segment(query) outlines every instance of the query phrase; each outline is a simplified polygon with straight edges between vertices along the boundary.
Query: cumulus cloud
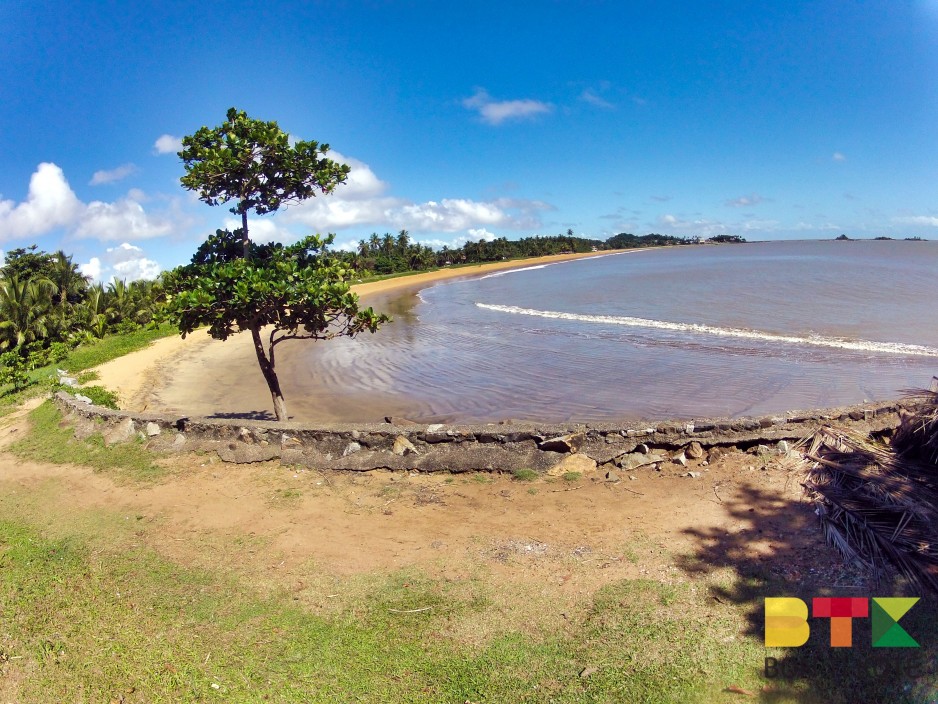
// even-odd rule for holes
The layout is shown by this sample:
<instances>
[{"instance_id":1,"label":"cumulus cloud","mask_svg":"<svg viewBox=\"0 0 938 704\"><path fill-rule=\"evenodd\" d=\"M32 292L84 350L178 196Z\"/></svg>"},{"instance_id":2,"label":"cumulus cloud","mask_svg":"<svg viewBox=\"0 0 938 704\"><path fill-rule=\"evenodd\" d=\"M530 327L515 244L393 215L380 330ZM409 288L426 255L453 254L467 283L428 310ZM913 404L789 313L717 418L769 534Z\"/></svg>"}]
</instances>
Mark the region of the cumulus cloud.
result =
<instances>
[{"instance_id":1,"label":"cumulus cloud","mask_svg":"<svg viewBox=\"0 0 938 704\"><path fill-rule=\"evenodd\" d=\"M0 240L32 237L43 234L55 228L67 225L75 220L84 210L84 206L69 186L60 167L52 163L40 163L35 173L31 176L26 200L18 204L10 200L0 200Z\"/></svg>"},{"instance_id":2,"label":"cumulus cloud","mask_svg":"<svg viewBox=\"0 0 938 704\"><path fill-rule=\"evenodd\" d=\"M551 104L530 99L499 101L493 99L485 90L480 88L473 96L462 101L465 108L478 112L483 121L492 125L497 125L510 120L522 120L532 118L538 115L551 112L554 108Z\"/></svg>"},{"instance_id":3,"label":"cumulus cloud","mask_svg":"<svg viewBox=\"0 0 938 704\"><path fill-rule=\"evenodd\" d=\"M349 164L351 170L347 184L338 186L330 196L313 198L287 208L280 217L287 224L301 224L318 232L325 232L356 226L375 226L416 231L452 233L482 227L499 227L513 229L533 228L540 224L540 212L553 209L549 204L539 201L503 198L487 201L480 201L464 198L446 198L416 203L405 199L387 195L388 184L377 177L368 165L358 160L330 152L331 159Z\"/></svg>"},{"instance_id":4,"label":"cumulus cloud","mask_svg":"<svg viewBox=\"0 0 938 704\"><path fill-rule=\"evenodd\" d=\"M754 193L749 195L726 201L725 205L728 207L746 207L756 205L763 202L764 198L757 194Z\"/></svg>"},{"instance_id":5,"label":"cumulus cloud","mask_svg":"<svg viewBox=\"0 0 938 704\"><path fill-rule=\"evenodd\" d=\"M182 149L182 138L167 134L162 134L155 142L153 146L154 153L159 154L174 154L178 152Z\"/></svg>"},{"instance_id":6,"label":"cumulus cloud","mask_svg":"<svg viewBox=\"0 0 938 704\"><path fill-rule=\"evenodd\" d=\"M836 162L841 162L846 161L846 157L843 153L839 152L834 152L832 156L832 160Z\"/></svg>"},{"instance_id":7,"label":"cumulus cloud","mask_svg":"<svg viewBox=\"0 0 938 704\"><path fill-rule=\"evenodd\" d=\"M10 200L0 200L0 240L24 239L43 235L61 228L76 238L92 238L108 241L151 238L169 234L174 227L169 218L147 213L140 203L146 198L141 191L134 189L125 197L114 202L93 201L86 204L79 199L71 188L61 168L52 163L41 163L31 178L27 198L22 202L17 204Z\"/></svg>"},{"instance_id":8,"label":"cumulus cloud","mask_svg":"<svg viewBox=\"0 0 938 704\"><path fill-rule=\"evenodd\" d=\"M147 239L166 235L173 231L173 225L168 219L148 214L139 202L129 196L112 203L94 201L88 204L71 233L76 237L82 239L97 239L103 241L114 241L126 238L139 239Z\"/></svg>"},{"instance_id":9,"label":"cumulus cloud","mask_svg":"<svg viewBox=\"0 0 938 704\"><path fill-rule=\"evenodd\" d=\"M133 163L128 163L119 166L111 170L102 170L96 171L93 175L89 185L98 185L116 182L123 179L137 171L137 167Z\"/></svg>"},{"instance_id":10,"label":"cumulus cloud","mask_svg":"<svg viewBox=\"0 0 938 704\"><path fill-rule=\"evenodd\" d=\"M249 218L248 228L250 238L253 242L261 244L273 242L292 243L300 238L288 229L278 225L276 220L268 218ZM234 218L225 218L223 228L233 231L241 227L241 220Z\"/></svg>"},{"instance_id":11,"label":"cumulus cloud","mask_svg":"<svg viewBox=\"0 0 938 704\"><path fill-rule=\"evenodd\" d=\"M493 241L497 239L497 235L483 228L468 229L469 235L476 241L483 240L489 242Z\"/></svg>"},{"instance_id":12,"label":"cumulus cloud","mask_svg":"<svg viewBox=\"0 0 938 704\"><path fill-rule=\"evenodd\" d=\"M88 276L97 281L108 281L115 277L129 281L154 279L161 273L161 268L157 262L146 257L143 249L126 242L109 249L100 257L91 257L89 261L80 265L79 270L83 275Z\"/></svg>"}]
</instances>

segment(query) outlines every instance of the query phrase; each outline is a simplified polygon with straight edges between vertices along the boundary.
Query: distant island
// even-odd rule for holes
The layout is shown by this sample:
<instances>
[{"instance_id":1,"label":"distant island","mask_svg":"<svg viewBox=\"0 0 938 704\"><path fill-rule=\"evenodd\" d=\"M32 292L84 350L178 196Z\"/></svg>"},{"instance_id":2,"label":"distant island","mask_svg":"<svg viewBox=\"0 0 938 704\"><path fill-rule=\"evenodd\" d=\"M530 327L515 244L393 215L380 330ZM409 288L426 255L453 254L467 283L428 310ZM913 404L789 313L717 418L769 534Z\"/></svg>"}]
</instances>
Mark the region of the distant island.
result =
<instances>
[{"instance_id":1,"label":"distant island","mask_svg":"<svg viewBox=\"0 0 938 704\"><path fill-rule=\"evenodd\" d=\"M878 236L870 239L874 241L895 241L896 238L885 236ZM858 241L854 238L848 237L846 234L842 234L834 239L837 241ZM918 236L902 238L906 241L927 241L926 239Z\"/></svg>"}]
</instances>

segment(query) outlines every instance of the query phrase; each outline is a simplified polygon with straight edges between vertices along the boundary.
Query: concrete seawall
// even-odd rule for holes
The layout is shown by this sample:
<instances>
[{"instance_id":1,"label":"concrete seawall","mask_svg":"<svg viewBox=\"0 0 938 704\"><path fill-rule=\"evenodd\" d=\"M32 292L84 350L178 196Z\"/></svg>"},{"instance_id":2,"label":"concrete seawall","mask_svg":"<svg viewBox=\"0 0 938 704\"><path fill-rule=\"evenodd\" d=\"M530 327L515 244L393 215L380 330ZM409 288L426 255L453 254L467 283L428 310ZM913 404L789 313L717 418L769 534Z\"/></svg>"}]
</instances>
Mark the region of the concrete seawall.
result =
<instances>
[{"instance_id":1,"label":"concrete seawall","mask_svg":"<svg viewBox=\"0 0 938 704\"><path fill-rule=\"evenodd\" d=\"M731 446L742 448L798 441L825 424L847 425L865 433L895 427L906 404L900 400L813 411L796 411L764 417L700 419L689 421L577 424L502 423L479 425L428 425L402 421L382 423L310 425L285 422L174 416L117 411L84 403L64 392L58 392L53 399L80 438L100 432L108 445L141 439L153 450L165 452L214 451L224 462L245 463L279 459L282 464L346 471L365 471L374 469L413 470L424 472L509 471L527 469L559 475L567 471L586 471L604 466L628 469L670 461L684 449L690 456Z\"/></svg>"}]
</instances>

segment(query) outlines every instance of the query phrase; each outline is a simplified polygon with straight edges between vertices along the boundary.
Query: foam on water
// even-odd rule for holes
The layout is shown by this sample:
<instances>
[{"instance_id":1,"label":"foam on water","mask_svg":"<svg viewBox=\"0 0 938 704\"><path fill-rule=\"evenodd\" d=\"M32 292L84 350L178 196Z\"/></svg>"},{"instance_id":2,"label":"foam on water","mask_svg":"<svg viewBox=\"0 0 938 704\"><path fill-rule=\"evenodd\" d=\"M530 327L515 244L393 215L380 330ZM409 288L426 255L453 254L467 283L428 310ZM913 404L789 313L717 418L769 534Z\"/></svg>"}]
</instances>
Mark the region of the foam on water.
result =
<instances>
[{"instance_id":1,"label":"foam on water","mask_svg":"<svg viewBox=\"0 0 938 704\"><path fill-rule=\"evenodd\" d=\"M503 313L599 324L658 329L701 335L708 335L794 345L805 345L865 352L930 357L938 357L938 349L926 346L893 342L883 342L863 340L854 340L816 335L800 336L778 334L754 330L721 327L699 324L670 322L626 316L595 315L538 310L512 306L476 302L476 307Z\"/></svg>"}]
</instances>

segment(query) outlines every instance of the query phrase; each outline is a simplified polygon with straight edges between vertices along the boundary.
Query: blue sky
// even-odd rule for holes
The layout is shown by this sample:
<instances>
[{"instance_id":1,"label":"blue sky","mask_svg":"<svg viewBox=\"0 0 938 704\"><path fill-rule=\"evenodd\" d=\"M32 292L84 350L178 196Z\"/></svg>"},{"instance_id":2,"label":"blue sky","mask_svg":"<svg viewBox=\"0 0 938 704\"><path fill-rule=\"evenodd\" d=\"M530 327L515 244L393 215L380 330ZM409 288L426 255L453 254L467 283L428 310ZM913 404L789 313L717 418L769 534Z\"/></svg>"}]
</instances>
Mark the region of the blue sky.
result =
<instances>
[{"instance_id":1,"label":"blue sky","mask_svg":"<svg viewBox=\"0 0 938 704\"><path fill-rule=\"evenodd\" d=\"M178 139L204 125L219 125L231 105L279 125L296 137L330 143L336 157L352 166L351 179L335 193L251 222L255 237L289 239L313 232L335 232L341 246L375 233L407 229L420 242L457 245L469 239L573 232L598 239L622 232L709 236L723 231L753 239L829 238L840 234L938 237L938 0L881 0L826 2L381 2L58 2L0 1L0 250L36 244L47 250L64 249L97 278L148 276L186 261L206 235L234 219L224 206L207 207L179 185Z\"/></svg>"}]
</instances>

